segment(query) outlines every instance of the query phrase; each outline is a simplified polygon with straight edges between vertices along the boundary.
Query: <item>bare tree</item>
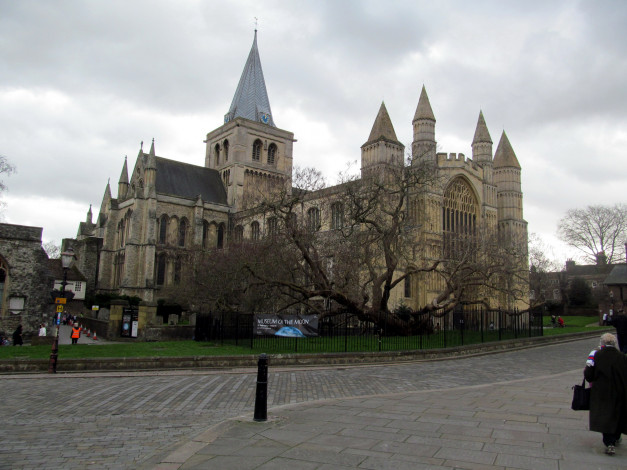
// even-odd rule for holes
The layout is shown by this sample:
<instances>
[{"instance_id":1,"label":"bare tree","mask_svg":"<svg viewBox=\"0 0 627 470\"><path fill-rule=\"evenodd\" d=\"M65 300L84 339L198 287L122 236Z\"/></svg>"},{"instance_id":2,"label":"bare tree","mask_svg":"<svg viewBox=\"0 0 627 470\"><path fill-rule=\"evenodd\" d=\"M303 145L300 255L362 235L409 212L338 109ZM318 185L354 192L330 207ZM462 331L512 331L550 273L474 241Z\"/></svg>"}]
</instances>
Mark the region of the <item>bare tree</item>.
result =
<instances>
[{"instance_id":1,"label":"bare tree","mask_svg":"<svg viewBox=\"0 0 627 470\"><path fill-rule=\"evenodd\" d=\"M554 289L560 289L561 298L565 298L565 292L561 292L564 287L562 267L564 266L549 257L550 249L537 234L532 233L529 237L529 264L530 268L529 285L530 292L534 295L529 299L532 306L544 304L548 300L552 300L552 295L546 295L552 293Z\"/></svg>"},{"instance_id":2,"label":"bare tree","mask_svg":"<svg viewBox=\"0 0 627 470\"><path fill-rule=\"evenodd\" d=\"M47 254L49 259L60 259L61 249L60 245L56 244L56 242L52 240L43 244L43 248L46 253Z\"/></svg>"},{"instance_id":3,"label":"bare tree","mask_svg":"<svg viewBox=\"0 0 627 470\"><path fill-rule=\"evenodd\" d=\"M570 209L558 224L558 237L572 247L578 250L586 260L593 263L597 261L597 255L603 252L608 263L612 264L624 259L625 249L624 245L627 240L627 205L620 203L611 206L605 206L601 205L589 206L584 209Z\"/></svg>"},{"instance_id":4,"label":"bare tree","mask_svg":"<svg viewBox=\"0 0 627 470\"><path fill-rule=\"evenodd\" d=\"M4 175L9 176L16 171L15 166L11 164L8 160L6 156L0 154L0 175ZM0 195L4 193L7 189L7 187L4 182L4 181L0 179ZM6 203L0 200L0 210L3 209Z\"/></svg>"}]
</instances>

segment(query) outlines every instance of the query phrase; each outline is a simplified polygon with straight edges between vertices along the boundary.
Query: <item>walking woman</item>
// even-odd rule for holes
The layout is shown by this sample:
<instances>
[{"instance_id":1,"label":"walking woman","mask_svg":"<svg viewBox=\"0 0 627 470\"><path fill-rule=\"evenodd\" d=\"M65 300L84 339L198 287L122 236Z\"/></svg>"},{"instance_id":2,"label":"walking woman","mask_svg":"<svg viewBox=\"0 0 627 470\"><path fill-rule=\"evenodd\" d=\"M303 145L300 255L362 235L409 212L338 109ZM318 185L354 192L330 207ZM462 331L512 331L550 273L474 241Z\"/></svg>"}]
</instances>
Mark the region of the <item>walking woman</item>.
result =
<instances>
[{"instance_id":1,"label":"walking woman","mask_svg":"<svg viewBox=\"0 0 627 470\"><path fill-rule=\"evenodd\" d=\"M603 442L606 447L605 453L609 455L615 455L615 446L621 439L621 433L627 433L627 357L619 351L616 337L612 334L606 333L601 336L599 348L592 351L589 356L584 371L584 378L592 384L589 418L589 429L603 434Z\"/></svg>"}]
</instances>

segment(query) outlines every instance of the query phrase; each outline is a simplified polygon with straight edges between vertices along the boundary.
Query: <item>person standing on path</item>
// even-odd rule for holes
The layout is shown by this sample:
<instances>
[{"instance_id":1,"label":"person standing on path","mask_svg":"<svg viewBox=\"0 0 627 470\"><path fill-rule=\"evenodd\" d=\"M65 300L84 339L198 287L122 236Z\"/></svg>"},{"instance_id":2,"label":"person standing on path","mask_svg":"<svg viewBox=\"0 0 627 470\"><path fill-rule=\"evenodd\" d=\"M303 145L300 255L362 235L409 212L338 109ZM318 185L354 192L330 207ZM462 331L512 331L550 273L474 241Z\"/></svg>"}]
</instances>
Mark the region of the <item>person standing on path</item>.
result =
<instances>
[{"instance_id":1,"label":"person standing on path","mask_svg":"<svg viewBox=\"0 0 627 470\"><path fill-rule=\"evenodd\" d=\"M81 330L80 326L76 323L74 323L73 327L72 325L71 336L72 344L77 344L80 337Z\"/></svg>"},{"instance_id":2,"label":"person standing on path","mask_svg":"<svg viewBox=\"0 0 627 470\"><path fill-rule=\"evenodd\" d=\"M609 333L601 335L599 348L594 350L589 354L584 371L584 378L591 383L591 393L589 417L589 430L602 433L607 455L615 455L615 445L621 440L621 433L627 433L627 357L619 351L616 337Z\"/></svg>"},{"instance_id":3,"label":"person standing on path","mask_svg":"<svg viewBox=\"0 0 627 470\"><path fill-rule=\"evenodd\" d=\"M12 336L13 340L13 346L17 346L18 345L22 346L23 345L22 332L22 328L23 328L21 324L19 324L15 331L14 331Z\"/></svg>"},{"instance_id":4,"label":"person standing on path","mask_svg":"<svg viewBox=\"0 0 627 470\"><path fill-rule=\"evenodd\" d=\"M619 311L618 315L610 317L609 324L615 328L617 333L618 341L618 346L620 349L620 351L627 354L627 315L625 315L623 311Z\"/></svg>"}]
</instances>

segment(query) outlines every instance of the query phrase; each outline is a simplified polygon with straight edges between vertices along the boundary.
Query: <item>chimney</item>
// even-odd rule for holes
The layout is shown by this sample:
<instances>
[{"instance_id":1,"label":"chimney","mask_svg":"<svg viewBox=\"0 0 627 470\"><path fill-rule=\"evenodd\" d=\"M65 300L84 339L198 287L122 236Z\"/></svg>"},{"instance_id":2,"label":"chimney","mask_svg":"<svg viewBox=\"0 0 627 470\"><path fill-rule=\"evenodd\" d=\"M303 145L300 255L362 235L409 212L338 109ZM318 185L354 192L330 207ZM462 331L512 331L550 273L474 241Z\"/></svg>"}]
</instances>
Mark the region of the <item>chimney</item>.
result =
<instances>
[{"instance_id":1,"label":"chimney","mask_svg":"<svg viewBox=\"0 0 627 470\"><path fill-rule=\"evenodd\" d=\"M599 265L606 265L607 263L607 257L604 251L600 251L602 252L597 253L596 258L596 264Z\"/></svg>"}]
</instances>

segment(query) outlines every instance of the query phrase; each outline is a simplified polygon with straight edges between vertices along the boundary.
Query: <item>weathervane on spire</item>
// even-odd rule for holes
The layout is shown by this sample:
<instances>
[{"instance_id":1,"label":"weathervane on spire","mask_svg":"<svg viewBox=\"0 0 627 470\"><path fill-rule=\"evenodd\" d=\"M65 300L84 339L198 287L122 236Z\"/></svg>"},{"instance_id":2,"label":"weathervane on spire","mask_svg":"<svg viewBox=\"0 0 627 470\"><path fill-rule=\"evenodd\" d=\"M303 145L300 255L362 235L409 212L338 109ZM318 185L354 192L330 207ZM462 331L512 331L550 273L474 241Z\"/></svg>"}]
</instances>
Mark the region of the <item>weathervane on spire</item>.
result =
<instances>
[{"instance_id":1,"label":"weathervane on spire","mask_svg":"<svg viewBox=\"0 0 627 470\"><path fill-rule=\"evenodd\" d=\"M256 17L254 17L255 21L255 32L257 31L258 25L258 18Z\"/></svg>"}]
</instances>

